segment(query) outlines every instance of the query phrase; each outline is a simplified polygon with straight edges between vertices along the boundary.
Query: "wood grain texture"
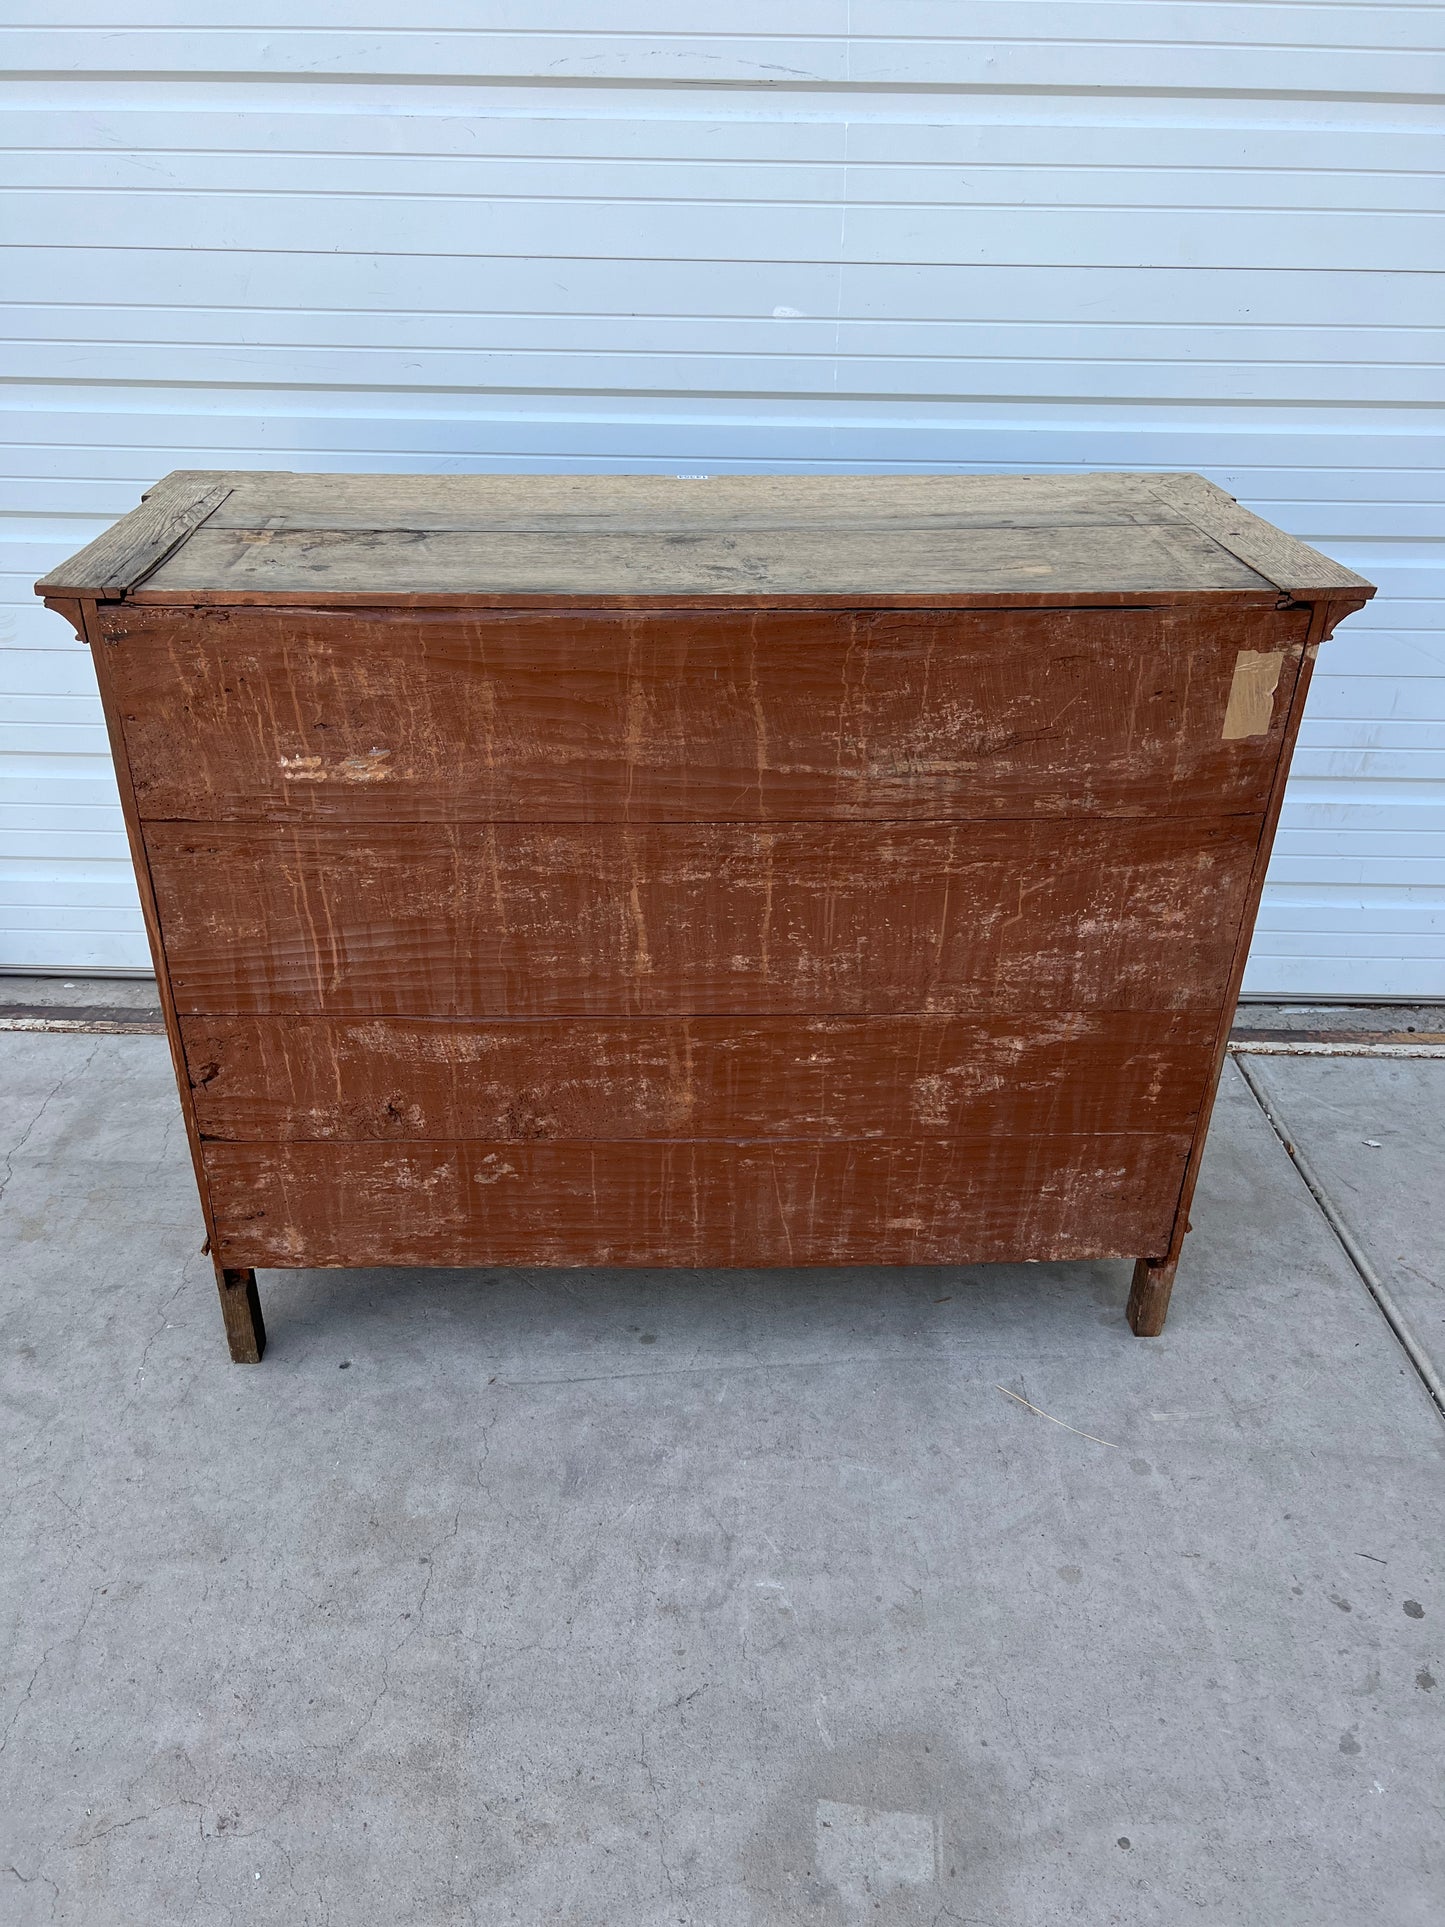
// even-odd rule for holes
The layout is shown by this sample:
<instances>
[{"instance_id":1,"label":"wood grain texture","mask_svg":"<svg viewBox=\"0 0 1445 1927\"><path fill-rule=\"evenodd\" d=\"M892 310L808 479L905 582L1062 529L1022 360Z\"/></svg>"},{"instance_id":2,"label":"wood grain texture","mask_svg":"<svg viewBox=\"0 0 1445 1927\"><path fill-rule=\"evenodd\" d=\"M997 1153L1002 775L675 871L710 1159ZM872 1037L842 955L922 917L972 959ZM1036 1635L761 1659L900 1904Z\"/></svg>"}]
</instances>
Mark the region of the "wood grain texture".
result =
<instances>
[{"instance_id":1,"label":"wood grain texture","mask_svg":"<svg viewBox=\"0 0 1445 1927\"><path fill-rule=\"evenodd\" d=\"M231 476L206 472L176 471L150 490L137 508L36 584L36 593L47 598L68 595L112 597L123 595L157 568L171 552L181 547L231 491Z\"/></svg>"},{"instance_id":2,"label":"wood grain texture","mask_svg":"<svg viewBox=\"0 0 1445 1927\"><path fill-rule=\"evenodd\" d=\"M872 1138L1188 1132L1214 1037L1211 1016L1149 1011L1026 1011L976 1019L911 1016L464 1021L417 1018L350 1020L314 1017L186 1018L181 1027L199 1128L205 1138L241 1141L368 1140L590 1140L638 1138Z\"/></svg>"},{"instance_id":3,"label":"wood grain texture","mask_svg":"<svg viewBox=\"0 0 1445 1927\"><path fill-rule=\"evenodd\" d=\"M164 610L121 604L101 614L108 668L121 700L138 806L146 819L312 818L357 821L755 820L1233 813L1262 810L1276 762L1288 697L1263 707L1264 731L1246 741L1228 741L1229 704L1240 661L1261 648L1300 653L1308 610L1245 613L1218 608L907 613L523 613Z\"/></svg>"},{"instance_id":4,"label":"wood grain texture","mask_svg":"<svg viewBox=\"0 0 1445 1927\"><path fill-rule=\"evenodd\" d=\"M492 825L410 826L149 825L146 844L177 1003L185 1013L325 1012L335 1015L493 1015L948 1011L1012 1008L1031 996L1082 1008L1217 1009L1259 833L1253 818L1124 822L737 826Z\"/></svg>"},{"instance_id":5,"label":"wood grain texture","mask_svg":"<svg viewBox=\"0 0 1445 1927\"><path fill-rule=\"evenodd\" d=\"M1132 1330L1137 1337L1155 1337L1162 1334L1166 1321L1178 1264L1176 1257L1162 1262L1141 1258L1136 1261L1125 1315Z\"/></svg>"},{"instance_id":6,"label":"wood grain texture","mask_svg":"<svg viewBox=\"0 0 1445 1927\"><path fill-rule=\"evenodd\" d=\"M701 529L1012 527L1184 522L1190 517L1160 499L1140 476L1128 474L1048 475L732 475L676 477L647 474L519 475L401 475L264 472L237 477L230 497L211 520L216 528L296 530L443 529L505 531L632 532Z\"/></svg>"},{"instance_id":7,"label":"wood grain texture","mask_svg":"<svg viewBox=\"0 0 1445 1927\"><path fill-rule=\"evenodd\" d=\"M261 1363L266 1346L266 1333L254 1270L229 1268L216 1263L215 1272L223 1322L232 1361L236 1363Z\"/></svg>"},{"instance_id":8,"label":"wood grain texture","mask_svg":"<svg viewBox=\"0 0 1445 1927\"><path fill-rule=\"evenodd\" d=\"M1193 525L1290 596L1304 600L1341 596L1341 591L1357 591L1356 608L1375 593L1374 584L1242 507L1231 495L1196 474L1149 476L1148 485L1164 503L1189 518Z\"/></svg>"},{"instance_id":9,"label":"wood grain texture","mask_svg":"<svg viewBox=\"0 0 1445 1927\"><path fill-rule=\"evenodd\" d=\"M670 596L713 600L734 595L908 599L1045 593L1061 601L1083 594L1119 596L1171 592L1270 592L1270 583L1213 540L1185 523L924 530L909 527L536 533L409 529L282 531L202 528L151 575L147 590L157 595L258 596L306 601L422 595L560 598Z\"/></svg>"},{"instance_id":10,"label":"wood grain texture","mask_svg":"<svg viewBox=\"0 0 1445 1927\"><path fill-rule=\"evenodd\" d=\"M805 1266L847 1264L945 1264L1131 1255L1166 1240L1189 1140L1183 1135L1155 1136L744 1143L717 1141L541 1143L207 1145L204 1158L219 1229L219 1259L226 1267L430 1264Z\"/></svg>"}]
</instances>

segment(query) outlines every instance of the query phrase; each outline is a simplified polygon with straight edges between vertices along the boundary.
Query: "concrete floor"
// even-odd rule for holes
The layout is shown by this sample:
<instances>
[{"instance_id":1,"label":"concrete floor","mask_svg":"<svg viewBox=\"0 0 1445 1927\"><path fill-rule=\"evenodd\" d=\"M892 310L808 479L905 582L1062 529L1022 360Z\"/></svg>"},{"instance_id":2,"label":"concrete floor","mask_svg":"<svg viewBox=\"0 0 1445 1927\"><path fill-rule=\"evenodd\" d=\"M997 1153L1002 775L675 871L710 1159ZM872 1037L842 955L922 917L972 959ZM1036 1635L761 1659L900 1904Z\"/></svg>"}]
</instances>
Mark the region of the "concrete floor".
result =
<instances>
[{"instance_id":1,"label":"concrete floor","mask_svg":"<svg viewBox=\"0 0 1445 1927\"><path fill-rule=\"evenodd\" d=\"M1356 1237L1438 1371L1445 1375L1445 1080L1445 1061L1251 1058L1251 1069L1306 1152L1307 1162Z\"/></svg>"},{"instance_id":2,"label":"concrete floor","mask_svg":"<svg viewBox=\"0 0 1445 1927\"><path fill-rule=\"evenodd\" d=\"M1167 1336L1139 1342L1124 1327L1125 1264L789 1274L323 1273L262 1276L271 1347L260 1369L228 1364L165 1047L155 1036L2 1035L7 1509L0 1864L6 1923L146 1927L177 1923L759 1927L764 1923L1275 1927L1438 1927L1445 1915L1441 1766L1445 1670L1445 1426L1235 1068L1228 1067ZM1445 1064L1269 1061L1269 1088L1440 1356L1441 1148Z\"/></svg>"}]
</instances>

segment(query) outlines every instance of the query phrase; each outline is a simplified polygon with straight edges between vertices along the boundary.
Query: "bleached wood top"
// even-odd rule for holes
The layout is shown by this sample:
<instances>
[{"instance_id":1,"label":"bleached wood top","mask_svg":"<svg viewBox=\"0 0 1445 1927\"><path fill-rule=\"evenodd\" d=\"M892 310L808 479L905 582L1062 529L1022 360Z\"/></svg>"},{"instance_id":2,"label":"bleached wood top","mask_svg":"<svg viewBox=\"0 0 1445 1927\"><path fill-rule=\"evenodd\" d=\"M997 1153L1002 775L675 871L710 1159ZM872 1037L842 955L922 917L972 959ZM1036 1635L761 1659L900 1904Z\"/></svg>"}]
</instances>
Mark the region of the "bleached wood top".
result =
<instances>
[{"instance_id":1,"label":"bleached wood top","mask_svg":"<svg viewBox=\"0 0 1445 1927\"><path fill-rule=\"evenodd\" d=\"M987 600L1136 600L1216 593L1258 600L1364 598L1374 591L1363 579L1245 510L1215 486L1194 475L738 475L694 479L644 475L347 475L176 471L150 490L139 507L36 585L42 595L166 601L377 603L635 600L941 603Z\"/></svg>"}]
</instances>

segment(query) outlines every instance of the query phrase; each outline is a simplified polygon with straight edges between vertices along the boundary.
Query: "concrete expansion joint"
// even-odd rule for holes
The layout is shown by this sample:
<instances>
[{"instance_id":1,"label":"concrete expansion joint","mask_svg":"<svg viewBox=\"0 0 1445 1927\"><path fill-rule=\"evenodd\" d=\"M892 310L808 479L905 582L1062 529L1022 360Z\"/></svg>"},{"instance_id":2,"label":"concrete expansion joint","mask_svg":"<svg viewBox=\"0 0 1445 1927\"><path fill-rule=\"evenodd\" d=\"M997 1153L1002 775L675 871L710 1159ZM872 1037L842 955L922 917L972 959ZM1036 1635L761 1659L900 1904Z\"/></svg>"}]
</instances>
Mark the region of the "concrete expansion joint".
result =
<instances>
[{"instance_id":1,"label":"concrete expansion joint","mask_svg":"<svg viewBox=\"0 0 1445 1927\"><path fill-rule=\"evenodd\" d=\"M1282 1115L1243 1055L1234 1059L1243 1078L1337 1240L1398 1341L1440 1415L1445 1420L1445 1382L1407 1320L1387 1284L1352 1231L1341 1210L1299 1146Z\"/></svg>"}]
</instances>

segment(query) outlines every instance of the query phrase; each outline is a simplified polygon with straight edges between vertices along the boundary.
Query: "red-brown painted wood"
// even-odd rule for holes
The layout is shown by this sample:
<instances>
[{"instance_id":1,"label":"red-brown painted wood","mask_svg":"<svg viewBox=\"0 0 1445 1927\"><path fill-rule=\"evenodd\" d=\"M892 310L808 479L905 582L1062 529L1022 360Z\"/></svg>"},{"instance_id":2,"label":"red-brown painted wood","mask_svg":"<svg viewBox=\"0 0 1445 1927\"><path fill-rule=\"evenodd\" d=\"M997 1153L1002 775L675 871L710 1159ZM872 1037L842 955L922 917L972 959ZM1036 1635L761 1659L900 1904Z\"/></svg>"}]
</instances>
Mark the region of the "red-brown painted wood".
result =
<instances>
[{"instance_id":1,"label":"red-brown painted wood","mask_svg":"<svg viewBox=\"0 0 1445 1927\"><path fill-rule=\"evenodd\" d=\"M227 1266L425 1264L812 1266L851 1263L955 1263L1129 1254L1166 1238L1190 1139L1186 1132L1163 1136L742 1142L710 1141L546 1143L206 1145L204 1156L219 1229L221 1261Z\"/></svg>"},{"instance_id":2,"label":"red-brown painted wood","mask_svg":"<svg viewBox=\"0 0 1445 1927\"><path fill-rule=\"evenodd\" d=\"M318 1011L336 1015L534 1015L1027 1010L1032 1001L1079 1008L1217 1009L1259 832L1249 817L1200 822L1166 818L1146 822L788 825L766 831L742 826L493 825L326 827L148 825L145 840L178 1007L185 1013Z\"/></svg>"},{"instance_id":3,"label":"red-brown painted wood","mask_svg":"<svg viewBox=\"0 0 1445 1927\"><path fill-rule=\"evenodd\" d=\"M535 1140L697 1137L884 1137L1167 1132L1192 1128L1194 1092L1214 1039L1212 1017L1170 1012L1030 1010L975 1019L924 1016L554 1019L475 1021L420 1018L200 1017L183 1019L182 1030L199 1128L207 1139L279 1142L297 1140Z\"/></svg>"},{"instance_id":4,"label":"red-brown painted wood","mask_svg":"<svg viewBox=\"0 0 1445 1927\"><path fill-rule=\"evenodd\" d=\"M1248 813L1262 809L1276 763L1308 610L1245 614L1225 607L928 613L572 615L224 610L169 611L118 604L103 615L108 663L122 705L139 810L146 819L209 821L262 816L349 821L910 819L1109 815ZM1265 731L1242 740L1222 734L1237 662L1242 652L1286 652L1291 660Z\"/></svg>"}]
</instances>

